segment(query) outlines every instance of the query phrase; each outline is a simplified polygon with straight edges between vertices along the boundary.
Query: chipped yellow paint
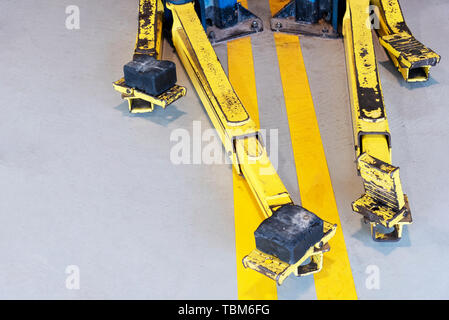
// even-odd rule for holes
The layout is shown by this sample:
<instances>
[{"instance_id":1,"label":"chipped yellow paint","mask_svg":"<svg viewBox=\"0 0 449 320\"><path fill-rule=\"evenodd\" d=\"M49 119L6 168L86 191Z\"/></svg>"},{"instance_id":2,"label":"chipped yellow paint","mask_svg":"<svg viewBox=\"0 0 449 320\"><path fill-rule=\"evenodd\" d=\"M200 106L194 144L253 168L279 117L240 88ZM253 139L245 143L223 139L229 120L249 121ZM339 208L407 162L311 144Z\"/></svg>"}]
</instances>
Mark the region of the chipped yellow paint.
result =
<instances>
[{"instance_id":1,"label":"chipped yellow paint","mask_svg":"<svg viewBox=\"0 0 449 320\"><path fill-rule=\"evenodd\" d=\"M248 133L255 131L255 126L233 89L224 71L215 54L213 47L211 46L202 26L195 11L189 10L193 5L192 3L184 5L177 5L174 11L177 23L173 29L176 32L183 30L187 36L192 48L188 50L191 54L189 63L193 64L198 67L196 74L204 85L202 88L210 98L221 121L228 126L240 126L246 123L249 129ZM169 8L174 8L176 5L169 5Z\"/></svg>"},{"instance_id":2,"label":"chipped yellow paint","mask_svg":"<svg viewBox=\"0 0 449 320\"><path fill-rule=\"evenodd\" d=\"M135 52L144 54L149 53L156 50L156 44L157 40L156 33L156 15L158 0L139 0L139 30L137 35Z\"/></svg>"},{"instance_id":3,"label":"chipped yellow paint","mask_svg":"<svg viewBox=\"0 0 449 320\"><path fill-rule=\"evenodd\" d=\"M363 66L363 68L357 68L357 75L361 88L371 88L375 89L377 84L377 72L376 68L377 64L374 52L374 46L373 41L366 41L366 39L372 39L372 30L366 26L366 23L369 19L369 14L367 9L369 6L369 0L354 0L349 1L350 5L352 28L353 36L355 65L359 66Z\"/></svg>"},{"instance_id":4,"label":"chipped yellow paint","mask_svg":"<svg viewBox=\"0 0 449 320\"><path fill-rule=\"evenodd\" d=\"M364 116L372 118L380 118L382 113L381 109L379 108L371 111L363 110L363 112Z\"/></svg>"},{"instance_id":5,"label":"chipped yellow paint","mask_svg":"<svg viewBox=\"0 0 449 320\"><path fill-rule=\"evenodd\" d=\"M160 60L162 53L162 21L164 8L161 0L140 0L139 5L139 23L135 49L133 53L137 54L153 56ZM184 87L176 85L157 96L152 96L133 88L127 86L123 77L113 83L114 89L122 94L122 98L128 100L129 111L132 113L144 113L153 112L155 105L164 108L185 95L187 90Z\"/></svg>"},{"instance_id":6,"label":"chipped yellow paint","mask_svg":"<svg viewBox=\"0 0 449 320\"><path fill-rule=\"evenodd\" d=\"M155 48L156 52L156 56L157 60L162 58L163 50L163 39L162 35L163 31L164 9L164 6L162 0L157 0L156 21L156 43Z\"/></svg>"},{"instance_id":7,"label":"chipped yellow paint","mask_svg":"<svg viewBox=\"0 0 449 320\"><path fill-rule=\"evenodd\" d=\"M402 225L411 223L411 217L406 198L403 193L398 168L391 165L391 152L389 140L390 134L382 94L373 43L372 32L365 24L369 19L369 10L366 10L369 4L369 0L347 0L347 6L343 21L343 30L348 80L352 110L352 115L354 130L354 138L358 160L358 168L364 183L365 195L353 202L352 206L354 211L361 214L370 222L372 235L375 240L398 240L402 233ZM376 224L381 224L387 227L394 227L395 232L388 234L383 234L376 231ZM364 95L367 91L376 93L367 99ZM378 103L381 107L374 109L372 104Z\"/></svg>"},{"instance_id":8,"label":"chipped yellow paint","mask_svg":"<svg viewBox=\"0 0 449 320\"><path fill-rule=\"evenodd\" d=\"M191 2L183 5L175 5L169 4L168 8L172 10L174 21L172 33L175 46L180 57L214 125L217 130L228 153L232 156L234 167L238 172L243 174L255 195L266 217L270 216L273 205L279 205L292 202L288 192L276 172L258 138L256 124L250 117L231 85L204 31Z\"/></svg>"},{"instance_id":9,"label":"chipped yellow paint","mask_svg":"<svg viewBox=\"0 0 449 320\"><path fill-rule=\"evenodd\" d=\"M162 57L162 49L163 39L162 39L164 8L162 0L139 0L139 19L138 24L139 26L136 40L135 53L138 54L143 54L152 55L159 59Z\"/></svg>"},{"instance_id":10,"label":"chipped yellow paint","mask_svg":"<svg viewBox=\"0 0 449 320\"><path fill-rule=\"evenodd\" d=\"M401 209L404 206L405 202L399 175L399 168L398 168L374 158L368 154L365 153L360 156L358 160L361 176L363 177L366 193L375 199L381 195L382 197L381 201L391 208L397 211Z\"/></svg>"},{"instance_id":11,"label":"chipped yellow paint","mask_svg":"<svg viewBox=\"0 0 449 320\"><path fill-rule=\"evenodd\" d=\"M372 89L376 91L380 86L371 30L366 27L366 23L369 19L369 13L366 9L369 4L369 0L347 0L347 9L344 16L343 23L343 29L347 71L352 113L354 140L357 156L367 151L371 155L386 162L391 162L391 151L388 143L389 129L388 122L386 117L376 119L375 121L366 116L380 116L380 110L376 114L362 113L362 107L359 100L357 83L360 79L360 74L367 75L368 81L364 81L365 85L369 82ZM378 92L379 99L383 101L382 92ZM364 55L364 59L357 59L355 58ZM369 60L369 66L364 65ZM357 14L353 15L354 10ZM366 86L363 88L371 88Z\"/></svg>"},{"instance_id":12,"label":"chipped yellow paint","mask_svg":"<svg viewBox=\"0 0 449 320\"><path fill-rule=\"evenodd\" d=\"M409 82L426 81L428 78L431 66L436 65L440 60L440 56L436 53L415 39L405 22L400 5L398 0L371 0L371 3L379 8L379 15L380 29L378 30L380 43L387 51L394 64L403 76L404 79ZM422 72L416 72L411 75L410 70L417 66Z\"/></svg>"},{"instance_id":13,"label":"chipped yellow paint","mask_svg":"<svg viewBox=\"0 0 449 320\"><path fill-rule=\"evenodd\" d=\"M172 33L174 46L207 112L223 143L226 150L232 159L235 170L244 177L258 204L264 217L272 216L272 211L282 205L292 203L291 198L268 157L259 139L256 123L252 120L231 85L206 35L195 11L193 2L180 5L168 4L167 7L172 11L173 19ZM254 283L250 283L251 288L246 288L242 295L247 296L255 290ZM246 229L245 232L253 233L255 229Z\"/></svg>"},{"instance_id":14,"label":"chipped yellow paint","mask_svg":"<svg viewBox=\"0 0 449 320\"><path fill-rule=\"evenodd\" d=\"M391 33L400 33L404 31L402 27L405 23L399 3L397 0L371 0L371 3L381 9L383 14L384 21L387 25L385 27L389 28Z\"/></svg>"}]
</instances>

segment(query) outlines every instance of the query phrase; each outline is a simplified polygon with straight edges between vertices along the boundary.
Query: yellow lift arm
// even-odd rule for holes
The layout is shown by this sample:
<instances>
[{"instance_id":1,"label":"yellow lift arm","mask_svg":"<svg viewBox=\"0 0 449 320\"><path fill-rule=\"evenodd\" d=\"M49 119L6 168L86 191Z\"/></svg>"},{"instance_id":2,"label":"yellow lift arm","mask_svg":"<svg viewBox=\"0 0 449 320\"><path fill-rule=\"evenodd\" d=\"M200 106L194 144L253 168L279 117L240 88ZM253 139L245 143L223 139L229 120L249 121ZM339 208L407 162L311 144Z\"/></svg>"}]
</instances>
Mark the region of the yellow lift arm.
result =
<instances>
[{"instance_id":1,"label":"yellow lift arm","mask_svg":"<svg viewBox=\"0 0 449 320\"><path fill-rule=\"evenodd\" d=\"M379 19L380 29L377 30L379 35L379 40L381 44L387 51L393 62L406 81L411 82L426 81L429 76L429 72L431 67L436 65L440 60L440 56L415 39L405 22L400 5L398 0L371 0L371 3L379 9Z\"/></svg>"},{"instance_id":2,"label":"yellow lift arm","mask_svg":"<svg viewBox=\"0 0 449 320\"><path fill-rule=\"evenodd\" d=\"M352 110L353 129L355 140L356 154L358 158L358 169L363 180L366 193L352 204L353 210L363 216L365 221L370 223L372 236L375 241L398 241L402 235L403 226L412 222L407 196L403 193L399 175L399 168L391 165L391 146L389 130L375 54L371 29L367 27L366 23L369 19L369 0L347 0L347 7L343 21L343 29L348 79ZM382 232L380 226L393 229L389 232Z\"/></svg>"},{"instance_id":3,"label":"yellow lift arm","mask_svg":"<svg viewBox=\"0 0 449 320\"><path fill-rule=\"evenodd\" d=\"M161 0L146 0L139 2L139 24L134 53L134 57L141 55L154 57L160 59L162 55L162 28L164 8ZM126 85L124 77L113 83L114 89L122 94L122 98L128 100L129 110L132 113L141 113L152 112L155 106L160 106L164 108L185 95L187 90L180 85L175 85L168 90L156 96L149 95L141 90Z\"/></svg>"},{"instance_id":4,"label":"yellow lift arm","mask_svg":"<svg viewBox=\"0 0 449 320\"><path fill-rule=\"evenodd\" d=\"M272 224L265 224L281 214L289 213L282 218L301 219L302 223L287 225L290 231L284 238L291 248L289 259L278 256L272 251L267 253L255 248L247 257L242 257L244 266L262 273L281 284L289 274L293 273L298 276L303 276L318 272L322 269L323 253L330 249L328 242L335 234L337 226L320 219L312 213L299 206L294 205L288 192L270 161L256 126L236 94L223 69L196 13L193 2L172 0L178 4L167 1L167 7L173 15L172 36L173 43L182 62L230 158L236 171L245 177L266 219L262 224L270 228L274 226L275 238L282 238L284 230L276 225L280 220ZM148 55L160 57L161 49L162 14L163 6L160 0L140 0L139 15L139 27L134 58L138 55ZM164 107L185 94L185 89L176 85L157 96L153 96L127 85L124 78L114 83L114 88L121 93L123 98L129 100L130 112L152 112L155 104ZM302 226L309 223L316 231L298 232L298 226ZM298 233L307 240L294 247L293 242L298 240ZM256 231L256 239L265 233ZM310 258L310 262L304 266L303 264Z\"/></svg>"},{"instance_id":5,"label":"yellow lift arm","mask_svg":"<svg viewBox=\"0 0 449 320\"><path fill-rule=\"evenodd\" d=\"M231 85L210 43L194 9L192 2L180 5L167 4L173 15L172 39L178 54L209 116L219 135L228 154L232 159L235 170L244 176L250 187L262 211L266 218L270 217L276 210L285 205L294 204L288 192L270 161L262 143L255 124L251 119ZM311 246L303 256L295 263L287 263L274 256L255 249L247 256L243 260L244 265L276 280L280 285L288 275L292 273L299 276L315 273L321 270L323 253L329 249L327 242L335 234L336 226L324 221L323 237ZM306 266L300 266L310 257L312 261Z\"/></svg>"}]
</instances>

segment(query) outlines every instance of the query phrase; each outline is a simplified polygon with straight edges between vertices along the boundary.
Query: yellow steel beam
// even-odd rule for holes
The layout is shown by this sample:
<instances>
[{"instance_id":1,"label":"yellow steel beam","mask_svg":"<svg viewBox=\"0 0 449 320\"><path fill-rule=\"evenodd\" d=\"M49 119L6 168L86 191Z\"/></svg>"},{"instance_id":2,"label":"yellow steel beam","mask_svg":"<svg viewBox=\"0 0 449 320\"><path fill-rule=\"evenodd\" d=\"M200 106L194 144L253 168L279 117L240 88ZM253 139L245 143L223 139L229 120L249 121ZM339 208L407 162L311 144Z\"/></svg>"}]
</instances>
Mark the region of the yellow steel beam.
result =
<instances>
[{"instance_id":1,"label":"yellow steel beam","mask_svg":"<svg viewBox=\"0 0 449 320\"><path fill-rule=\"evenodd\" d=\"M402 226L411 222L411 216L406 197L403 193L398 168L391 166L391 147L389 130L375 54L371 29L366 26L369 19L369 0L347 0L347 7L343 21L343 29L349 89L350 93L355 144L359 171L364 183L366 194L353 203L353 210L363 215L365 221L370 223L374 240L383 241L399 240L402 232ZM388 233L377 232L377 225L394 228L394 232Z\"/></svg>"},{"instance_id":2,"label":"yellow steel beam","mask_svg":"<svg viewBox=\"0 0 449 320\"><path fill-rule=\"evenodd\" d=\"M276 209L287 204L293 204L290 196L269 159L265 149L260 140L256 124L250 117L230 83L206 35L195 11L193 2L180 5L170 4L166 5L172 12L173 18L172 35L174 44L178 54L209 116L221 139L225 149L232 160L235 170L245 178L258 203L265 218L270 217ZM251 254L244 258L245 266L252 268L260 272L260 269L254 267ZM318 250L325 244L321 242L316 245ZM331 225L333 230L336 226Z\"/></svg>"},{"instance_id":3,"label":"yellow steel beam","mask_svg":"<svg viewBox=\"0 0 449 320\"><path fill-rule=\"evenodd\" d=\"M251 118L236 94L219 62L198 18L192 3L181 5L171 5L167 7L172 10L174 20L172 32L173 40L177 51L195 87L212 122L217 130L226 150L233 160L234 168L244 175L252 189L265 216L269 217L272 213L271 208L292 202L287 191L268 158L265 150L259 141L257 126Z\"/></svg>"},{"instance_id":4,"label":"yellow steel beam","mask_svg":"<svg viewBox=\"0 0 449 320\"><path fill-rule=\"evenodd\" d=\"M164 11L164 8L161 0L139 0L139 6L138 31L136 39L135 54L143 54L156 56L159 60L162 55L162 23Z\"/></svg>"},{"instance_id":5,"label":"yellow steel beam","mask_svg":"<svg viewBox=\"0 0 449 320\"><path fill-rule=\"evenodd\" d=\"M344 36L348 78L352 108L352 114L355 143L357 156L364 152L370 151L373 156L387 162L391 162L391 158L389 142L389 130L387 118L386 116L374 48L371 29L367 28L365 19L369 19L367 9L369 5L369 0L363 0L357 1L347 0L347 10L343 22L343 32Z\"/></svg>"},{"instance_id":6,"label":"yellow steel beam","mask_svg":"<svg viewBox=\"0 0 449 320\"><path fill-rule=\"evenodd\" d=\"M163 42L162 35L162 25L164 10L162 0L139 0L139 7L138 32L137 34L134 55L146 55L161 59L162 55ZM121 93L122 98L128 101L129 111L132 113L142 113L153 112L155 105L164 108L185 95L187 90L184 87L176 85L156 97L147 94L134 88L127 86L123 77L113 83L114 89Z\"/></svg>"}]
</instances>

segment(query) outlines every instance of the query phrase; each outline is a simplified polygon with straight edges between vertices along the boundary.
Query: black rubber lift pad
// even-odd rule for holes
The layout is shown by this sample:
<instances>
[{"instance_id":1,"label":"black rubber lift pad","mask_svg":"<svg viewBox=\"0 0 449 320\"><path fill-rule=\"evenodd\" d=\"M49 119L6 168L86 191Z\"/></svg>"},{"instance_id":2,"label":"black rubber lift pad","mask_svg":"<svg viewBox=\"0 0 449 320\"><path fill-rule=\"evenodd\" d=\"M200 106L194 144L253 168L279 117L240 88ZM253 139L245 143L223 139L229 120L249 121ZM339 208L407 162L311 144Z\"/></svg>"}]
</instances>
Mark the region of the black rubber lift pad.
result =
<instances>
[{"instance_id":1,"label":"black rubber lift pad","mask_svg":"<svg viewBox=\"0 0 449 320\"><path fill-rule=\"evenodd\" d=\"M293 264L299 261L310 247L316 244L324 236L322 219L300 206L288 204L283 206L274 212L273 215L262 222L254 233L256 241L256 245L257 249L267 254L273 255L286 263Z\"/></svg>"},{"instance_id":2,"label":"black rubber lift pad","mask_svg":"<svg viewBox=\"0 0 449 320\"><path fill-rule=\"evenodd\" d=\"M135 55L133 60L124 66L124 76L126 85L144 92L145 93L153 96L157 96L174 86L177 80L176 75L176 64L170 61L158 60L154 57L146 55Z\"/></svg>"}]
</instances>

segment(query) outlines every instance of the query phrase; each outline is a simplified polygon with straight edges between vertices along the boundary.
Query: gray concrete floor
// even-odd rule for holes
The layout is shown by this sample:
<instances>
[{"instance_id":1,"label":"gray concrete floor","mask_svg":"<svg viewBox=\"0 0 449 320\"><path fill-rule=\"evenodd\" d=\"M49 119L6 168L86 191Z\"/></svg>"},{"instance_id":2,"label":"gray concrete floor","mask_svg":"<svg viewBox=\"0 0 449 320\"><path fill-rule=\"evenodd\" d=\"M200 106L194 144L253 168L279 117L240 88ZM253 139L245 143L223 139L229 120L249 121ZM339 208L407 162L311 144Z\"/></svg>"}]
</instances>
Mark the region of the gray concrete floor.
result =
<instances>
[{"instance_id":1,"label":"gray concrete floor","mask_svg":"<svg viewBox=\"0 0 449 320\"><path fill-rule=\"evenodd\" d=\"M212 127L174 51L166 43L164 57L178 64L178 82L188 88L188 95L165 110L157 109L150 115L128 115L126 104L112 88L111 82L121 77L123 64L131 59L136 29L136 5L117 1L18 1L2 0L0 4L0 71L0 89L4 114L0 121L0 191L0 298L58 298L67 299L90 298L148 298L235 299L237 295L232 174L230 165L174 165L168 160L171 148L170 134L179 127L192 132L193 121L200 121L202 131ZM376 49L392 136L394 164L399 165L404 188L410 199L414 221L399 244L372 243L368 229L350 209L350 203L364 191L355 170L350 111L342 40L325 40L301 37L301 44L358 296L362 299L384 299L449 298L449 254L444 245L449 229L447 214L449 207L446 163L449 133L445 108L449 97L448 35L449 3L443 0L428 0L424 8L419 0L402 0L401 4L408 24L415 36L443 56L442 62L431 71L431 79L425 84L405 84L381 48ZM279 129L279 174L297 202L300 198L284 106L282 90L272 34L267 27L265 32L252 37L261 127ZM315 299L313 277L299 279L291 277L278 290L279 299ZM65 7L75 4L81 9L81 29L67 31ZM66 289L66 268L74 264L80 269L80 290ZM369 290L365 284L369 265L377 266L380 273L380 290ZM267 21L267 0L249 0L250 9ZM226 46L220 44L215 50L226 67Z\"/></svg>"}]
</instances>

